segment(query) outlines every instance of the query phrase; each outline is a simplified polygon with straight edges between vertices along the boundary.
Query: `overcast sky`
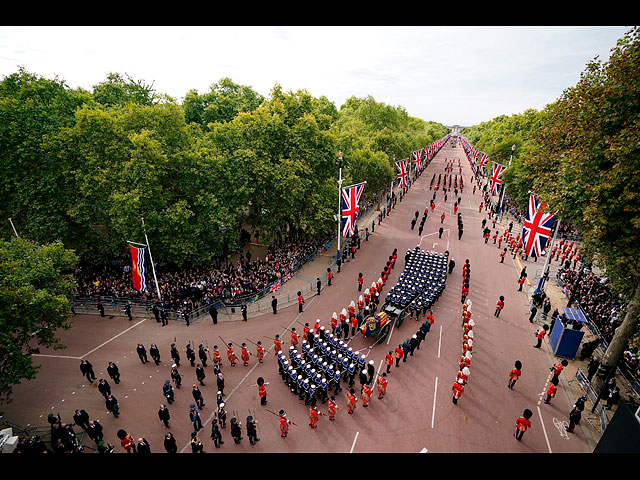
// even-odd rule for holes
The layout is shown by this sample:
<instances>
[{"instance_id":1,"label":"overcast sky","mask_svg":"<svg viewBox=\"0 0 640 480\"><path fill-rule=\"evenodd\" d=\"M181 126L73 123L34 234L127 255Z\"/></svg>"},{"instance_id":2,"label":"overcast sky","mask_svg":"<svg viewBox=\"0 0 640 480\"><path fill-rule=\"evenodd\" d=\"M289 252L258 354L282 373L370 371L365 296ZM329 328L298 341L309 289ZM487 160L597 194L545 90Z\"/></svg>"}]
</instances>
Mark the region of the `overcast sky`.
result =
<instances>
[{"instance_id":1,"label":"overcast sky","mask_svg":"<svg viewBox=\"0 0 640 480\"><path fill-rule=\"evenodd\" d=\"M372 96L376 101L404 108L411 116L448 125L470 126L503 115L509 116L531 108L540 110L557 99L565 88L575 85L586 64L597 56L604 61L629 27L509 27L505 26L459 27L450 26L368 27L308 26L280 27L257 26L245 27L176 27L40 26L34 27L0 26L0 76L5 77L24 65L29 72L49 78L57 76L72 88L81 87L90 90L92 86L105 80L109 72L118 72L153 85L157 92L168 94L179 100L192 88L202 93L225 76L236 83L249 86L267 98L276 82L286 91L304 89L316 97L325 96L339 108L347 98Z\"/></svg>"}]
</instances>

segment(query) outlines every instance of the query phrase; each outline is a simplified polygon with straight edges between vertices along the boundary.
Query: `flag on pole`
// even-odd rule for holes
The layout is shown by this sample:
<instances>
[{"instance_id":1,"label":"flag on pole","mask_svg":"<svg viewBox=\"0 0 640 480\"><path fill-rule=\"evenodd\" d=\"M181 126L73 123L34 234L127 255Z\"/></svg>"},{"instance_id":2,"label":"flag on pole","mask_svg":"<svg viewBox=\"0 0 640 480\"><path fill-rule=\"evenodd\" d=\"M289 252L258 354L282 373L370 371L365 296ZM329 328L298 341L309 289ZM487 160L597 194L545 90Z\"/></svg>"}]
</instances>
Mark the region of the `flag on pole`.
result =
<instances>
[{"instance_id":1,"label":"flag on pole","mask_svg":"<svg viewBox=\"0 0 640 480\"><path fill-rule=\"evenodd\" d=\"M494 195L498 195L499 187L502 183L501 177L505 170L504 166L493 161L492 168L492 173L491 177L490 182L491 193Z\"/></svg>"},{"instance_id":2,"label":"flag on pole","mask_svg":"<svg viewBox=\"0 0 640 480\"><path fill-rule=\"evenodd\" d=\"M132 260L132 273L133 287L140 291L146 291L146 281L145 252L145 248L140 248L130 245L130 249Z\"/></svg>"},{"instance_id":3,"label":"flag on pole","mask_svg":"<svg viewBox=\"0 0 640 480\"><path fill-rule=\"evenodd\" d=\"M364 187L364 183L344 188L341 190L342 215L342 232L344 237L352 237L355 233L355 227L358 215L359 207L359 203Z\"/></svg>"},{"instance_id":4,"label":"flag on pole","mask_svg":"<svg viewBox=\"0 0 640 480\"><path fill-rule=\"evenodd\" d=\"M479 168L478 166L479 172L483 175L484 175L486 170L485 168L487 164L488 160L488 156L487 155L483 153L480 159ZM476 154L476 159L477 157L477 152Z\"/></svg>"},{"instance_id":5,"label":"flag on pole","mask_svg":"<svg viewBox=\"0 0 640 480\"><path fill-rule=\"evenodd\" d=\"M412 154L412 160L415 166L416 170L419 169L422 159L422 149L415 151Z\"/></svg>"},{"instance_id":6,"label":"flag on pole","mask_svg":"<svg viewBox=\"0 0 640 480\"><path fill-rule=\"evenodd\" d=\"M523 226L523 234L521 239L521 243L527 256L532 256L534 251L538 258L544 249L547 242L550 237L553 224L555 220L555 213L543 213L542 208L547 204L539 204L533 194L530 194L528 209Z\"/></svg>"},{"instance_id":7,"label":"flag on pole","mask_svg":"<svg viewBox=\"0 0 640 480\"><path fill-rule=\"evenodd\" d=\"M403 160L395 163L398 171L396 176L399 180L399 185L398 183L399 188L404 188L408 186L408 180L407 161Z\"/></svg>"}]
</instances>

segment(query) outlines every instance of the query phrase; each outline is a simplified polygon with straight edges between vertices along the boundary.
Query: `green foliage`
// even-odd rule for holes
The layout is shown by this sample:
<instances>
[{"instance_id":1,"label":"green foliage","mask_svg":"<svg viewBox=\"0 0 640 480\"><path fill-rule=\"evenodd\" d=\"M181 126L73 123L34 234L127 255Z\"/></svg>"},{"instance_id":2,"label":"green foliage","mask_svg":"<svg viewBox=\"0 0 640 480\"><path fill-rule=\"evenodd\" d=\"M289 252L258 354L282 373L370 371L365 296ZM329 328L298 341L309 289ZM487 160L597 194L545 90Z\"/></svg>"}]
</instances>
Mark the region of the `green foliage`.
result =
<instances>
[{"instance_id":1,"label":"green foliage","mask_svg":"<svg viewBox=\"0 0 640 480\"><path fill-rule=\"evenodd\" d=\"M31 355L40 351L39 347L52 348L62 348L56 335L57 330L71 328L68 319L74 287L74 282L71 273L77 262L74 252L64 248L61 242L45 245L41 245L19 238L0 243L0 403L9 400L13 386L23 381L35 378L38 368L32 361Z\"/></svg>"},{"instance_id":2,"label":"green foliage","mask_svg":"<svg viewBox=\"0 0 640 480\"><path fill-rule=\"evenodd\" d=\"M93 86L93 99L97 102L106 107L114 107L123 106L129 103L133 103L141 105L153 105L159 97L156 93L152 85L148 85L142 80L134 80L128 74L125 79L120 73L109 73L106 81L100 83Z\"/></svg>"}]
</instances>

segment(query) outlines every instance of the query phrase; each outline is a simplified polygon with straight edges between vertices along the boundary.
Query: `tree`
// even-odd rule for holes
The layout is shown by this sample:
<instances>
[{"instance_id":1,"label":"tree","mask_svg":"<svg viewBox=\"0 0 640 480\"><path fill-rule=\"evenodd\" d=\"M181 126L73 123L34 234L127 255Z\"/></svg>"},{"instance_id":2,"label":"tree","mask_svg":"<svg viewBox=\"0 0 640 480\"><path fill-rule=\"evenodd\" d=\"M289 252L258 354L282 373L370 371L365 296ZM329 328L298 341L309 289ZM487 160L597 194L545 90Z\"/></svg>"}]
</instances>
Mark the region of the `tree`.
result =
<instances>
[{"instance_id":1,"label":"tree","mask_svg":"<svg viewBox=\"0 0 640 480\"><path fill-rule=\"evenodd\" d=\"M56 333L58 329L69 329L71 325L68 318L75 285L71 273L76 264L77 259L73 251L65 249L61 242L43 245L19 238L14 238L0 243L0 403L10 401L13 386L21 381L35 378L39 367L33 364L32 355L40 352L40 347L59 349L66 348L59 343Z\"/></svg>"},{"instance_id":2,"label":"tree","mask_svg":"<svg viewBox=\"0 0 640 480\"><path fill-rule=\"evenodd\" d=\"M127 73L125 79L120 73L109 73L106 80L93 86L93 99L97 102L105 106L112 107L122 106L128 103L132 103L149 106L154 104L159 97L152 85L148 85L142 80L134 80Z\"/></svg>"},{"instance_id":3,"label":"tree","mask_svg":"<svg viewBox=\"0 0 640 480\"><path fill-rule=\"evenodd\" d=\"M640 169L640 78L637 73L640 68L640 46L639 31L636 26L623 37L612 51L608 62L603 63L596 58L588 64L576 86L566 89L560 99L545 109L539 128L535 130L533 138L538 146L527 163L535 174L534 191L558 213L559 218L572 222L580 233L587 249L592 255L592 260L606 271L615 293L620 294L627 303L623 322L616 330L602 361L603 371L609 371L620 361L632 335L637 332L640 304L640 182L638 175Z\"/></svg>"}]
</instances>

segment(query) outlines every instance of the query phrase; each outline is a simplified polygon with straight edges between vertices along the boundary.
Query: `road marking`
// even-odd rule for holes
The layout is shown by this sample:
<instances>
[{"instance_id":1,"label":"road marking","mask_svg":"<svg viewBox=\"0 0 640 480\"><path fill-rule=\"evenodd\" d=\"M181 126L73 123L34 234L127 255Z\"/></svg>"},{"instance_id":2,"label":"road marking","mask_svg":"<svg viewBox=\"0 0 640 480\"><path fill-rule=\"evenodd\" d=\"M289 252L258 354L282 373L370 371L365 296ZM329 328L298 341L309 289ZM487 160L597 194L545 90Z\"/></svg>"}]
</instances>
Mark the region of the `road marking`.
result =
<instances>
[{"instance_id":1,"label":"road marking","mask_svg":"<svg viewBox=\"0 0 640 480\"><path fill-rule=\"evenodd\" d=\"M427 453L428 451L426 447L425 447L418 453Z\"/></svg>"},{"instance_id":2,"label":"road marking","mask_svg":"<svg viewBox=\"0 0 640 480\"><path fill-rule=\"evenodd\" d=\"M433 401L432 414L431 427L433 430L434 426L435 415L436 399L437 387L438 381L438 377L435 377L435 383Z\"/></svg>"},{"instance_id":3,"label":"road marking","mask_svg":"<svg viewBox=\"0 0 640 480\"><path fill-rule=\"evenodd\" d=\"M351 447L350 453L354 453L353 452L357 438L358 438L359 432L356 432L356 434Z\"/></svg>"},{"instance_id":4,"label":"road marking","mask_svg":"<svg viewBox=\"0 0 640 480\"><path fill-rule=\"evenodd\" d=\"M440 333L438 347L438 358L440 358L441 345L442 335L442 325L440 325Z\"/></svg>"},{"instance_id":5,"label":"road marking","mask_svg":"<svg viewBox=\"0 0 640 480\"><path fill-rule=\"evenodd\" d=\"M83 358L87 356L100 348L110 342L127 332L132 329L136 327L142 323L146 321L146 319L144 319L137 323L126 329L122 332L116 335L110 339L106 341L92 350L91 350L83 355Z\"/></svg>"},{"instance_id":6,"label":"road marking","mask_svg":"<svg viewBox=\"0 0 640 480\"><path fill-rule=\"evenodd\" d=\"M549 453L552 453L551 447L549 441L542 417L540 408L541 407L537 406L538 413L540 418L540 422L542 426L545 438L548 448Z\"/></svg>"}]
</instances>

